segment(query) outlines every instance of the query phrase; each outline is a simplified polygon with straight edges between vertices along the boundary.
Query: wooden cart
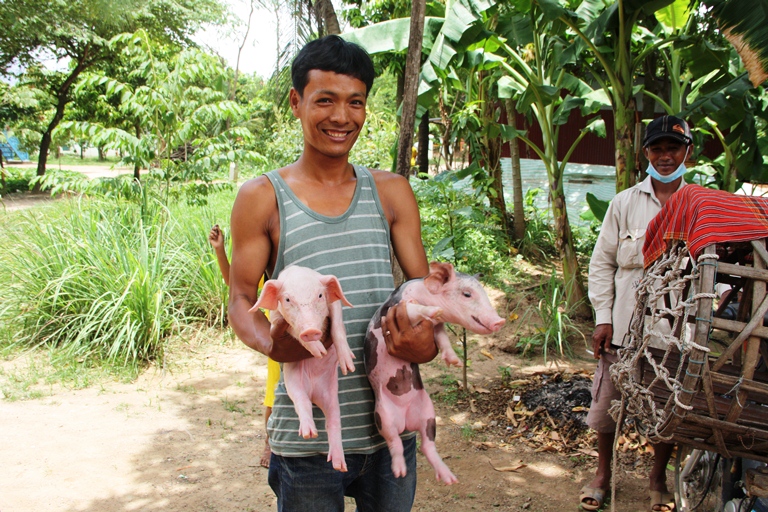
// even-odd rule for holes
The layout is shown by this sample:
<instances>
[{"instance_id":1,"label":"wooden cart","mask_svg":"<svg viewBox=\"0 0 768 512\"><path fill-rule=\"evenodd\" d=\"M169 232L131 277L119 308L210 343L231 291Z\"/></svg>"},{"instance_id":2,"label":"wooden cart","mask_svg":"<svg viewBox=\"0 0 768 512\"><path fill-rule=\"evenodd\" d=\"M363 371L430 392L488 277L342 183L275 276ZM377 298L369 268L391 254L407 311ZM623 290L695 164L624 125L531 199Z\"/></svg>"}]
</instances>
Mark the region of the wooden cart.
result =
<instances>
[{"instance_id":1,"label":"wooden cart","mask_svg":"<svg viewBox=\"0 0 768 512\"><path fill-rule=\"evenodd\" d=\"M669 248L657 267L647 270L657 276L648 280L650 289L658 293L638 293L638 305L631 329L633 347L620 353L620 362L625 363L623 374L614 379L625 397L625 410L631 416L636 416L638 427L653 442L675 442L718 453L727 458L738 456L768 462L768 374L765 363L768 359L768 328L762 324L768 308L768 252L765 238L750 242L714 244L707 247L695 262L688 258L684 242L680 242ZM665 348L656 348L642 341L648 338L648 322L652 319L657 323L664 322L669 331ZM732 292L714 311L716 282L732 285ZM727 306L740 296L736 320L721 318Z\"/></svg>"}]
</instances>

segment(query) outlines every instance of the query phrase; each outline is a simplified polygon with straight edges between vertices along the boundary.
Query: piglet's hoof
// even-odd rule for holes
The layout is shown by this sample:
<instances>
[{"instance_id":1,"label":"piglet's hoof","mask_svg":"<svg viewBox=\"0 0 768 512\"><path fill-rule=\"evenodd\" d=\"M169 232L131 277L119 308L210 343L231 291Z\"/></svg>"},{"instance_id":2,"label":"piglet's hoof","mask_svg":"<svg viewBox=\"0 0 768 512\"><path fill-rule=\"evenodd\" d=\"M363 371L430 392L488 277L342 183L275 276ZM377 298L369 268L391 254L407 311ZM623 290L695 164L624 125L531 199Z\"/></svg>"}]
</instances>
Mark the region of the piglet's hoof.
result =
<instances>
[{"instance_id":1,"label":"piglet's hoof","mask_svg":"<svg viewBox=\"0 0 768 512\"><path fill-rule=\"evenodd\" d=\"M299 430L299 435L305 439L316 438L318 437L318 433L314 425L308 426L301 424Z\"/></svg>"},{"instance_id":2,"label":"piglet's hoof","mask_svg":"<svg viewBox=\"0 0 768 512\"><path fill-rule=\"evenodd\" d=\"M444 463L441 467L436 468L436 479L443 482L447 485L458 483L458 479L448 468Z\"/></svg>"}]
</instances>

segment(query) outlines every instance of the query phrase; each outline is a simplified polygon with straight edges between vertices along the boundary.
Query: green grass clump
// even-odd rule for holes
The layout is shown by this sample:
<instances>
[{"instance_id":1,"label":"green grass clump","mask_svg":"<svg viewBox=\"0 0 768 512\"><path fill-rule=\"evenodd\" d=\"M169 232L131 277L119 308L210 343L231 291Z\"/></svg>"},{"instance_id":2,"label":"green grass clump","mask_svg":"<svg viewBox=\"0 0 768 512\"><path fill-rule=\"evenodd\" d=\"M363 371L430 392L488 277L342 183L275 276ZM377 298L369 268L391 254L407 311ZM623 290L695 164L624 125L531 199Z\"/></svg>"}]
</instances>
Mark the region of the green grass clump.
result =
<instances>
[{"instance_id":1,"label":"green grass clump","mask_svg":"<svg viewBox=\"0 0 768 512\"><path fill-rule=\"evenodd\" d=\"M214 205L195 207L179 205L169 208L155 202L140 204L121 200L83 199L77 201L60 201L43 215L30 211L14 216L14 222L5 222L6 228L1 240L5 249L0 257L0 276L5 284L0 291L0 323L3 327L0 343L7 349L55 348L57 355L85 365L106 363L118 367L136 367L161 357L165 340L197 323L224 324L227 291L207 241L208 229L217 219L213 212ZM220 202L231 204L231 193L223 193Z\"/></svg>"}]
</instances>

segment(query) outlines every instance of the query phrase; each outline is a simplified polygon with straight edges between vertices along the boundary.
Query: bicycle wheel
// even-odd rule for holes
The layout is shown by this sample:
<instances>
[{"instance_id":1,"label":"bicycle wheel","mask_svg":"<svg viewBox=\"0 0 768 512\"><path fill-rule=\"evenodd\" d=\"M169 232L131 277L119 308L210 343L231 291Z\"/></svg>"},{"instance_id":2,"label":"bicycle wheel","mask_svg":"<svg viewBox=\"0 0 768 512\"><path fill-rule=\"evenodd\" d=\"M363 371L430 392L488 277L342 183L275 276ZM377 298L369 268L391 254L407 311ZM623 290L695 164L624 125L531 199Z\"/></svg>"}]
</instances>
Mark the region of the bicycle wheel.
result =
<instances>
[{"instance_id":1,"label":"bicycle wheel","mask_svg":"<svg viewBox=\"0 0 768 512\"><path fill-rule=\"evenodd\" d=\"M724 462L719 454L704 450L695 449L685 445L678 445L675 463L674 481L676 505L679 512L721 512L726 501L723 470Z\"/></svg>"}]
</instances>

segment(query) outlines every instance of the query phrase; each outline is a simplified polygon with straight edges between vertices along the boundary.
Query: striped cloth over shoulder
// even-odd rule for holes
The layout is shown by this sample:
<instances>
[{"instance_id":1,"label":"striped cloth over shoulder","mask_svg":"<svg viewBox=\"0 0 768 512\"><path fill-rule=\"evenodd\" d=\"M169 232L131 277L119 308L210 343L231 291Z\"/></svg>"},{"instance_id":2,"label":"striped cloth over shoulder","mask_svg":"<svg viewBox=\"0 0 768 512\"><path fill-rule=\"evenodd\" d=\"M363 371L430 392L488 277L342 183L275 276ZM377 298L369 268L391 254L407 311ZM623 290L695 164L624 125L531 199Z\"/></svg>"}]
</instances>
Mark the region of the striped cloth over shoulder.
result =
<instances>
[{"instance_id":1,"label":"striped cloth over shoulder","mask_svg":"<svg viewBox=\"0 0 768 512\"><path fill-rule=\"evenodd\" d=\"M659 213L648 225L643 251L645 268L649 267L666 250L668 242L679 240L686 242L689 252L693 258L697 258L703 248L714 243L729 242L743 242L768 237L768 199L760 197L737 195L724 191L709 189L696 185L687 185L673 194Z\"/></svg>"},{"instance_id":2,"label":"striped cloth over shoulder","mask_svg":"<svg viewBox=\"0 0 768 512\"><path fill-rule=\"evenodd\" d=\"M311 210L297 198L277 172L273 171L266 175L275 189L280 217L280 240L273 278L278 276L280 271L290 265L295 264L311 268L323 274L334 274L339 280L346 297L354 308L343 307L343 316L349 344L355 356L355 371L344 376L339 373L339 386L343 447L346 453L371 453L387 445L379 434L373 420L374 396L365 373L363 349L365 334L369 320L393 290L394 284L391 270L389 242L389 226L380 204L373 177L367 169L355 166L357 181L355 193L347 211L339 217L327 217ZM329 452L324 417L318 406L312 408L319 435L316 439L304 439L298 435L299 422L281 375L268 428L272 452L282 456L309 456Z\"/></svg>"}]
</instances>

